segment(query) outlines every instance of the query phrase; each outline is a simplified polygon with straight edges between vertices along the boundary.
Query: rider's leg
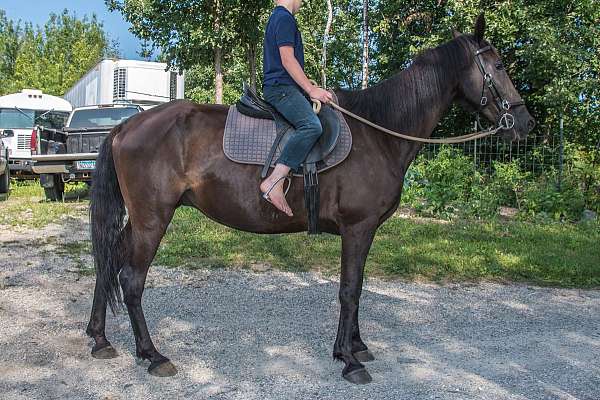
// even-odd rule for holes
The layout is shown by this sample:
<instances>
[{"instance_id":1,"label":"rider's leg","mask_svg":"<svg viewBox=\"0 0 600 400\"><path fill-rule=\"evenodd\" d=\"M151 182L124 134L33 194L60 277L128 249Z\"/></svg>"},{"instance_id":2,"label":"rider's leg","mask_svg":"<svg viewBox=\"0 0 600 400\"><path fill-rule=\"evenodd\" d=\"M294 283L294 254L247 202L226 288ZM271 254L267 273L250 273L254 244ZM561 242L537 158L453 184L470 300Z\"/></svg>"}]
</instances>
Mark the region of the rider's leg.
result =
<instances>
[{"instance_id":1,"label":"rider's leg","mask_svg":"<svg viewBox=\"0 0 600 400\"><path fill-rule=\"evenodd\" d=\"M272 184L291 170L298 169L322 133L322 127L318 118L314 113L310 103L297 86L289 85L281 85L277 86L265 86L264 91L265 99L294 126L295 131L284 147L273 172L260 186L263 192L269 189ZM270 196L276 207L290 215L291 211L285 199L284 192L284 182L282 179L273 189Z\"/></svg>"}]
</instances>

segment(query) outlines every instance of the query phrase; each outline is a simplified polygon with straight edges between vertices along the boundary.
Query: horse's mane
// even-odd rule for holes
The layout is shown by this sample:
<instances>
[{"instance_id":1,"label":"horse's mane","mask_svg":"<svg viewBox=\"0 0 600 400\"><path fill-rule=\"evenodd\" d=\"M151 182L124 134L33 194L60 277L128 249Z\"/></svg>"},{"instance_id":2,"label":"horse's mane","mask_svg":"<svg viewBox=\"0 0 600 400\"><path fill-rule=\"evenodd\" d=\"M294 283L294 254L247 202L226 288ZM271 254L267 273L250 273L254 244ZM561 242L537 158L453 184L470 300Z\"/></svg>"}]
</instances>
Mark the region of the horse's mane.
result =
<instances>
[{"instance_id":1,"label":"horse's mane","mask_svg":"<svg viewBox=\"0 0 600 400\"><path fill-rule=\"evenodd\" d=\"M390 78L364 90L354 91L342 91L347 107L372 120L389 125L396 125L401 122L401 126L405 128L413 128L418 126L427 113L422 111L432 109L440 100L449 82L455 82L461 72L470 60L467 56L469 52L469 44L472 40L470 35L463 35L442 44L435 48L425 50L417 56L407 68L397 73ZM394 117L402 116L402 121L398 121ZM422 112L413 112L419 109Z\"/></svg>"}]
</instances>

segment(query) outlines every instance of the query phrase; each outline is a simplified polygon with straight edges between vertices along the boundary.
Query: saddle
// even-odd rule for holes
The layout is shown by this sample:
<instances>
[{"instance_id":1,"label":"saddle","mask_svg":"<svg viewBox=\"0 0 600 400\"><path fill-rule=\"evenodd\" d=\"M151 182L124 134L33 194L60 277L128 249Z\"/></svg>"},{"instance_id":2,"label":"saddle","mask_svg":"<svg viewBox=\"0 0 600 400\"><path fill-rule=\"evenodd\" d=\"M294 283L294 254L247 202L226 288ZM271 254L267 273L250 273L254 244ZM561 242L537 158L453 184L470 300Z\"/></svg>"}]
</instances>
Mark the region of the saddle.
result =
<instances>
[{"instance_id":1,"label":"saddle","mask_svg":"<svg viewBox=\"0 0 600 400\"><path fill-rule=\"evenodd\" d=\"M231 160L239 163L248 164L262 165L261 178L266 178L271 167L273 167L281 151L295 130L291 124L269 104L244 84L243 95L236 105L230 107L225 129L223 148L226 156ZM308 234L320 234L318 224L319 217L320 195L318 180L318 173L334 167L346 159L352 146L352 141L349 128L343 116L331 107L324 105L318 115L323 128L323 133L306 158L301 167L302 171L292 171L294 176L304 176L304 193L305 205L308 215Z\"/></svg>"}]
</instances>

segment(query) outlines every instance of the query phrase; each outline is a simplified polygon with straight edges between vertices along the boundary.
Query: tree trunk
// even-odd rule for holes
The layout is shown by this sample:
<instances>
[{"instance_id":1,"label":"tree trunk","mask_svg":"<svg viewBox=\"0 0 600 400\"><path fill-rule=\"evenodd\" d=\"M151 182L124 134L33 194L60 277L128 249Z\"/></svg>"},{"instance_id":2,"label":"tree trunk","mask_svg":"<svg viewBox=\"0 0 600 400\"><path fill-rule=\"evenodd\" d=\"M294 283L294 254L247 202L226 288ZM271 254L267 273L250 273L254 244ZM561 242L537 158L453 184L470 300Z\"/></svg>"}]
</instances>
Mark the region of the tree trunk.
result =
<instances>
[{"instance_id":1,"label":"tree trunk","mask_svg":"<svg viewBox=\"0 0 600 400\"><path fill-rule=\"evenodd\" d=\"M333 8L331 0L327 0L328 16L325 30L324 35L322 53L321 79L322 88L327 89L327 46L329 39L329 35L331 30L331 26L333 21Z\"/></svg>"},{"instance_id":2,"label":"tree trunk","mask_svg":"<svg viewBox=\"0 0 600 400\"><path fill-rule=\"evenodd\" d=\"M247 58L250 77L250 85L252 89L256 92L257 80L257 63L256 61L257 45L254 43L248 45L247 54Z\"/></svg>"},{"instance_id":3,"label":"tree trunk","mask_svg":"<svg viewBox=\"0 0 600 400\"><path fill-rule=\"evenodd\" d=\"M223 83L222 60L222 46L217 45L214 50L215 76L215 100L216 104L223 104ZM214 28L216 33L219 33L221 28L220 24L221 12L221 0L215 0L214 7L215 18L214 23Z\"/></svg>"},{"instance_id":4,"label":"tree trunk","mask_svg":"<svg viewBox=\"0 0 600 400\"><path fill-rule=\"evenodd\" d=\"M223 84L222 61L222 48L218 47L214 49L215 65L215 100L216 104L223 104Z\"/></svg>"},{"instance_id":5,"label":"tree trunk","mask_svg":"<svg viewBox=\"0 0 600 400\"><path fill-rule=\"evenodd\" d=\"M363 55L362 78L362 88L365 89L368 87L369 75L369 23L368 16L369 4L369 0L363 0Z\"/></svg>"}]
</instances>

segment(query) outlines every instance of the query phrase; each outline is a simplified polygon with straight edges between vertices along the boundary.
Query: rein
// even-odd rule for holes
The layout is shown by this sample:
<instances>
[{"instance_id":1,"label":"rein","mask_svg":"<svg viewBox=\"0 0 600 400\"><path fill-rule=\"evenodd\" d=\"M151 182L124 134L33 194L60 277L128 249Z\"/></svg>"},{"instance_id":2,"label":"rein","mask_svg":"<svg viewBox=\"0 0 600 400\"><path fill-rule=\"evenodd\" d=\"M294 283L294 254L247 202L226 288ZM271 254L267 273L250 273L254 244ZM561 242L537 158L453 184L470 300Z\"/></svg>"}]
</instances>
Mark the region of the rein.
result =
<instances>
[{"instance_id":1,"label":"rein","mask_svg":"<svg viewBox=\"0 0 600 400\"><path fill-rule=\"evenodd\" d=\"M494 129L485 131L481 131L461 136L441 139L428 139L402 134L383 127L355 114L348 110L332 102L329 105L341 112L355 119L380 131L395 137L412 141L424 143L439 144L451 144L462 143L491 136L505 128L501 127L498 127Z\"/></svg>"},{"instance_id":2,"label":"rein","mask_svg":"<svg viewBox=\"0 0 600 400\"><path fill-rule=\"evenodd\" d=\"M485 95L485 89L488 88L497 107L499 112L503 112L498 121L498 125L495 129L482 130L469 134L450 138L432 139L423 138L404 134L390 130L372 122L344 108L333 102L329 103L330 106L339 111L360 122L392 136L403 139L416 142L435 144L453 144L462 143L492 136L502 130L509 130L513 128L515 123L515 117L508 111L512 108L519 106L524 105L524 101L510 102L501 96L498 90L491 74L486 71L481 56L484 53L491 50L491 46L487 46L478 50L474 54L477 66L483 77L482 93L479 108L477 114L479 117L479 112L489 104L488 98ZM322 106L319 100L312 99L314 112L318 114ZM314 85L317 82L311 81Z\"/></svg>"}]
</instances>

